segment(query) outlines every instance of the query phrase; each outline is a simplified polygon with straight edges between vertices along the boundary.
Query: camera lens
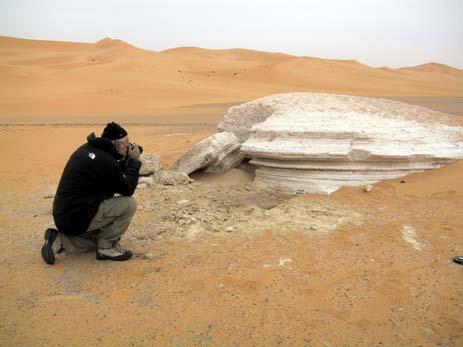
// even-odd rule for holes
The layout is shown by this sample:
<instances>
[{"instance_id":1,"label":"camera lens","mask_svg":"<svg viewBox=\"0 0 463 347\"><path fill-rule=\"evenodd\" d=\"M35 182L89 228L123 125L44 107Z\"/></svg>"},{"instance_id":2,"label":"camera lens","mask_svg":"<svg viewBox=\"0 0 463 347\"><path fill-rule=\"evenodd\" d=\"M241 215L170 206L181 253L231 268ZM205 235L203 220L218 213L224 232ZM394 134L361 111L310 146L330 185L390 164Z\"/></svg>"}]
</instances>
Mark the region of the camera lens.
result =
<instances>
[{"instance_id":1,"label":"camera lens","mask_svg":"<svg viewBox=\"0 0 463 347\"><path fill-rule=\"evenodd\" d=\"M129 146L127 148L127 153L130 150L134 150L135 146L134 144L130 143L129 142ZM143 152L143 147L140 145L138 145L138 147L141 155Z\"/></svg>"}]
</instances>

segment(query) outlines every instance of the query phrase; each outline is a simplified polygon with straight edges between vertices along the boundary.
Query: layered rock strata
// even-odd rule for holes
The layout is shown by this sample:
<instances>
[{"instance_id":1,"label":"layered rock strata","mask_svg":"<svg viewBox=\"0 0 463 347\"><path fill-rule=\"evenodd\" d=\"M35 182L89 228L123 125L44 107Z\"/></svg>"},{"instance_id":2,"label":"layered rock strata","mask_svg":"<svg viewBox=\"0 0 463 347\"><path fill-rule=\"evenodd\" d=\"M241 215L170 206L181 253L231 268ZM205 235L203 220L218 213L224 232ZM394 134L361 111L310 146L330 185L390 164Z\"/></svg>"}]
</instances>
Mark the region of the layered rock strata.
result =
<instances>
[{"instance_id":1,"label":"layered rock strata","mask_svg":"<svg viewBox=\"0 0 463 347\"><path fill-rule=\"evenodd\" d=\"M353 186L371 184L381 180L399 177L415 172L436 168L455 159L463 158L463 118L392 100L342 95L311 93L288 93L274 95L233 107L225 115L224 120L219 126L219 130L232 132L243 141L241 148L256 167L255 181L259 185L278 190L295 193L313 192L329 194L342 186Z\"/></svg>"},{"instance_id":2,"label":"layered rock strata","mask_svg":"<svg viewBox=\"0 0 463 347\"><path fill-rule=\"evenodd\" d=\"M173 165L172 170L184 173L189 174L199 169L205 168L205 172L220 172L225 171L239 164L244 157L244 153L240 151L241 144L237 137L232 132L221 132L210 136L195 145L186 151Z\"/></svg>"}]
</instances>

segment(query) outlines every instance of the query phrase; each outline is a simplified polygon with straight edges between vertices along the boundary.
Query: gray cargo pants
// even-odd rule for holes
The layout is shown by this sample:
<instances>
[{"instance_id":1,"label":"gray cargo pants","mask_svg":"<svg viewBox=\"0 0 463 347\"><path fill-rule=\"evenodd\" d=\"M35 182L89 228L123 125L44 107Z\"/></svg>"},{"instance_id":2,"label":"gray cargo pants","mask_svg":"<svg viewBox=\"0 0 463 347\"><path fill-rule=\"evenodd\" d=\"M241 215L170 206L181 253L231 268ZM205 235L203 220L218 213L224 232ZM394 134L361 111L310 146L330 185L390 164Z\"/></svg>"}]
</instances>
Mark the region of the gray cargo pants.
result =
<instances>
[{"instance_id":1,"label":"gray cargo pants","mask_svg":"<svg viewBox=\"0 0 463 347\"><path fill-rule=\"evenodd\" d=\"M76 254L90 251L94 251L99 248L111 248L114 242L119 240L125 232L130 224L137 207L136 200L131 196L117 196L105 200L100 204L97 212L90 224L86 232L77 236L70 237L60 232L58 235L62 246L67 254ZM59 242L55 241L54 245L59 246Z\"/></svg>"}]
</instances>

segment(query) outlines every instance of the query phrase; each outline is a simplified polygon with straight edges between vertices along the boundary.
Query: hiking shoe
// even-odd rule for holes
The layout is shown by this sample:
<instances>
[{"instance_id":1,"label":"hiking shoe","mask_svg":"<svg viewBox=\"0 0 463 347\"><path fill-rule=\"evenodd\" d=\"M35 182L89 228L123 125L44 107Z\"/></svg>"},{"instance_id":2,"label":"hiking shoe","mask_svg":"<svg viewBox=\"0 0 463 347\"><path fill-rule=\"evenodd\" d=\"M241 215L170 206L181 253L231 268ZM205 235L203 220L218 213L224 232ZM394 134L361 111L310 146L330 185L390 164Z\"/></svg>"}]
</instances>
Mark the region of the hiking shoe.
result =
<instances>
[{"instance_id":1,"label":"hiking shoe","mask_svg":"<svg viewBox=\"0 0 463 347\"><path fill-rule=\"evenodd\" d=\"M100 248L97 250L96 257L97 260L109 260L122 261L130 259L133 255L131 251L123 248L117 243L115 243L112 248Z\"/></svg>"},{"instance_id":2,"label":"hiking shoe","mask_svg":"<svg viewBox=\"0 0 463 347\"><path fill-rule=\"evenodd\" d=\"M45 232L44 236L45 242L41 249L41 254L44 261L48 264L53 265L55 262L55 254L53 244L57 237L59 232L56 229L48 228Z\"/></svg>"}]
</instances>

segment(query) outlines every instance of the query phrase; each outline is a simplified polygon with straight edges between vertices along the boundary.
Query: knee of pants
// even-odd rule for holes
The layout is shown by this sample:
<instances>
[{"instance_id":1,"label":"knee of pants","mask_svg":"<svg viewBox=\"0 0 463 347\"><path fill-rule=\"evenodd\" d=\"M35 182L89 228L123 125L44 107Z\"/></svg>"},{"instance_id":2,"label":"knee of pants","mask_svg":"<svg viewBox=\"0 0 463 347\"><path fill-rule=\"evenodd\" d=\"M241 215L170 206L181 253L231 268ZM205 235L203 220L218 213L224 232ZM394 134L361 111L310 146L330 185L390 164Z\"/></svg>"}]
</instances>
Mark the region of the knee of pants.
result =
<instances>
[{"instance_id":1,"label":"knee of pants","mask_svg":"<svg viewBox=\"0 0 463 347\"><path fill-rule=\"evenodd\" d=\"M134 214L136 210L137 206L137 204L136 200L133 196L129 196L128 198L127 196L127 213L132 214Z\"/></svg>"}]
</instances>

